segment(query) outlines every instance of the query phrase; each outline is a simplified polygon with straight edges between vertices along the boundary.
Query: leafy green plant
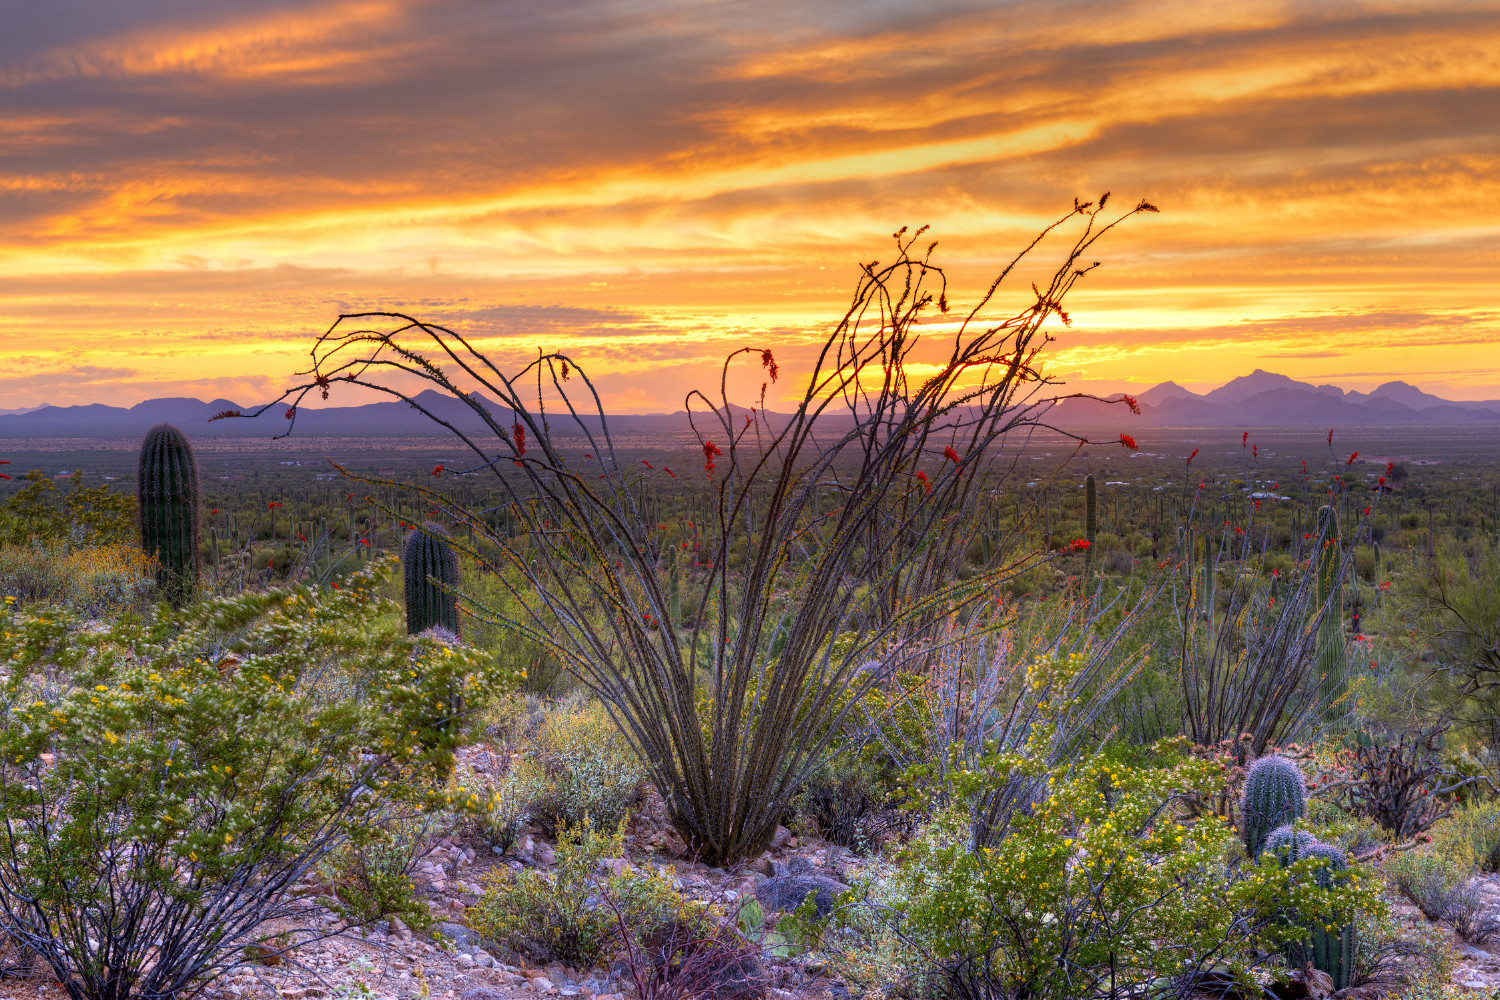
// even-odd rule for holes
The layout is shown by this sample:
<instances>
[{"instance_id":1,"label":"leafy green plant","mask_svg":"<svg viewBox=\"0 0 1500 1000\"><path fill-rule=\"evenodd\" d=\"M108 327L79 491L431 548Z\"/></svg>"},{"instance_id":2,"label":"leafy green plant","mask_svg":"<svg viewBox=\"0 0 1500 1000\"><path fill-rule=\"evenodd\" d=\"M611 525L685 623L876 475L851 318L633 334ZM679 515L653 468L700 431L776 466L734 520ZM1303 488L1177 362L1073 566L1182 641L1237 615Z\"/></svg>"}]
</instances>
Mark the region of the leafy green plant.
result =
<instances>
[{"instance_id":1,"label":"leafy green plant","mask_svg":"<svg viewBox=\"0 0 1500 1000\"><path fill-rule=\"evenodd\" d=\"M513 680L489 672L489 658L399 631L394 605L373 596L391 565L382 561L333 592L299 587L200 602L149 620L130 618L87 624L57 609L8 615L0 642L0 814L0 910L9 933L47 962L76 1000L122 1000L192 993L215 976L244 963L269 920L294 920L297 912L285 891L333 850L393 820L438 807L456 736L445 711L453 694L502 688Z\"/></svg>"},{"instance_id":2,"label":"leafy green plant","mask_svg":"<svg viewBox=\"0 0 1500 1000\"><path fill-rule=\"evenodd\" d=\"M351 924L366 924L392 916L398 917L410 927L421 930L434 923L430 910L415 894L411 873L419 856L424 830L422 824L395 821L346 842L327 856L321 866L335 890L340 910Z\"/></svg>"},{"instance_id":3,"label":"leafy green plant","mask_svg":"<svg viewBox=\"0 0 1500 1000\"><path fill-rule=\"evenodd\" d=\"M1437 823L1430 832L1434 852L1442 855L1472 857L1481 869L1491 872L1500 872L1500 798L1480 801L1472 801L1455 810L1448 818Z\"/></svg>"},{"instance_id":4,"label":"leafy green plant","mask_svg":"<svg viewBox=\"0 0 1500 1000\"><path fill-rule=\"evenodd\" d=\"M971 851L948 818L941 819L916 842L895 876L899 933L926 959L929 994L973 998L999 995L1068 998L1108 994L1124 985L1165 977L1189 985L1195 977L1217 975L1246 980L1258 953L1301 933L1283 922L1289 915L1300 924L1356 906L1379 907L1374 882L1355 870L1343 884L1327 888L1310 879L1292 881L1270 857L1241 875L1229 863L1234 832L1224 819L1210 814L1187 824L1174 811L1180 795L1206 793L1219 779L1217 766L1190 760L1151 770L1104 763L1082 767L1071 777L1049 782L1049 795L1028 815L1015 817L1004 843ZM997 781L1007 768L1026 768L1024 759L998 759L995 773L973 776L974 792Z\"/></svg>"},{"instance_id":5,"label":"leafy green plant","mask_svg":"<svg viewBox=\"0 0 1500 1000\"><path fill-rule=\"evenodd\" d=\"M512 876L507 869L493 869L486 877L486 889L480 900L465 912L471 926L481 937L497 942L529 960L540 962L558 960L576 967L592 967L608 954L621 925L639 936L637 945L659 925L679 915L684 903L669 881L652 870L635 868L624 863L623 829L608 833L589 827L562 829L557 842L555 867L548 873L527 869ZM606 890L623 918L601 903ZM602 861L619 860L619 871L603 869Z\"/></svg>"},{"instance_id":6,"label":"leafy green plant","mask_svg":"<svg viewBox=\"0 0 1500 1000\"><path fill-rule=\"evenodd\" d=\"M639 801L648 771L601 704L590 702L580 705L561 704L549 712L534 738L534 759L540 766L543 783L534 804L538 814L549 828L587 823L602 831L615 828Z\"/></svg>"},{"instance_id":7,"label":"leafy green plant","mask_svg":"<svg viewBox=\"0 0 1500 1000\"><path fill-rule=\"evenodd\" d=\"M1467 881L1472 871L1472 857L1466 853L1442 852L1418 848L1397 853L1385 862L1383 870L1394 887L1423 913L1429 920L1438 921L1448 916L1457 893Z\"/></svg>"}]
</instances>

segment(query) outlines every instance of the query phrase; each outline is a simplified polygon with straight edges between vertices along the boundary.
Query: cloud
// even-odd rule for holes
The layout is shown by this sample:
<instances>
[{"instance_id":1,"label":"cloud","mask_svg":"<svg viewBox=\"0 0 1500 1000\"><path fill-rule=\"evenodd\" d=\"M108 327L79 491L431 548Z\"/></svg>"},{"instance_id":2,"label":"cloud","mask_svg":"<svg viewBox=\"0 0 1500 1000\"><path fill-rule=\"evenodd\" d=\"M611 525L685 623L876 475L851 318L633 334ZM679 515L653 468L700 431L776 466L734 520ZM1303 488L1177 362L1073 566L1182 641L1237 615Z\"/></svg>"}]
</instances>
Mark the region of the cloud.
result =
<instances>
[{"instance_id":1,"label":"cloud","mask_svg":"<svg viewBox=\"0 0 1500 1000\"><path fill-rule=\"evenodd\" d=\"M892 229L931 222L954 301L975 297L1016 247L1080 195L1156 200L1164 214L1134 221L1097 248L1104 265L1075 294L1076 329L1058 343L1060 364L1128 380L1190 365L1231 365L1265 357L1308 365L1339 355L1397 369L1425 350L1463 345L1476 365L1500 362L1500 225L1486 209L1500 193L1500 28L1487 4L1374 2L1354 6L1255 0L1229 8L1155 0L981 3L709 5L681 0L568 0L526 5L467 0L281 0L260 4L76 0L67 19L19 9L0 44L0 351L30 353L39 343L84 365L147 357L171 380L258 377L279 383L304 364L309 341L342 311L397 308L491 339L507 358L564 346L613 369L620 400L648 399L664 367L713 371L712 359L746 338L773 335L800 346L843 312L861 262L889 255Z\"/></svg>"}]
</instances>

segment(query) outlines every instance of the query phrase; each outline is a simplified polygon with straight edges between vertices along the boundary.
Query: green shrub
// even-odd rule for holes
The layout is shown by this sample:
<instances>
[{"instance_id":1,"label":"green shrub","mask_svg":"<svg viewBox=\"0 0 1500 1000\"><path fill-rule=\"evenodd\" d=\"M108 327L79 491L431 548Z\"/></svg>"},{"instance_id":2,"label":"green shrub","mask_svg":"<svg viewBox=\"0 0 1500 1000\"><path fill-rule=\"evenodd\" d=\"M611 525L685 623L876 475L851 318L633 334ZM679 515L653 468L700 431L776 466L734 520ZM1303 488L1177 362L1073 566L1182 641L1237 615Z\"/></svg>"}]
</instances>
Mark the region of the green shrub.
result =
<instances>
[{"instance_id":1,"label":"green shrub","mask_svg":"<svg viewBox=\"0 0 1500 1000\"><path fill-rule=\"evenodd\" d=\"M153 601L156 585L154 564L137 546L121 544L95 546L72 549L57 545L28 545L0 545L0 590L10 603L59 605L88 615L128 609L143 610Z\"/></svg>"},{"instance_id":2,"label":"green shrub","mask_svg":"<svg viewBox=\"0 0 1500 1000\"><path fill-rule=\"evenodd\" d=\"M0 907L6 927L81 995L96 1000L192 993L217 975L242 964L266 925L295 912L285 890L343 843L392 821L438 807L457 736L445 709L454 695L502 688L506 679L488 672L488 657L404 635L393 604L371 598L389 564L381 562L331 594L302 587L201 602L147 621L132 617L88 625L61 610L8 615L0 639L0 796Z\"/></svg>"},{"instance_id":3,"label":"green shrub","mask_svg":"<svg viewBox=\"0 0 1500 1000\"><path fill-rule=\"evenodd\" d=\"M364 925L394 915L415 929L425 929L433 922L428 906L416 897L411 877L423 840L423 826L410 823L393 823L375 829L367 836L348 841L325 858L322 868L337 894L342 915L351 923Z\"/></svg>"},{"instance_id":4,"label":"green shrub","mask_svg":"<svg viewBox=\"0 0 1500 1000\"><path fill-rule=\"evenodd\" d=\"M470 925L478 934L534 962L560 961L579 968L591 967L607 956L622 922L643 940L658 926L680 915L684 903L667 879L653 871L624 866L620 872L606 871L601 862L624 857L623 829L607 834L591 828L562 829L557 843L555 868L546 874L529 868L513 876L504 868L489 872L483 897L465 912ZM622 909L623 921L601 899L604 892Z\"/></svg>"},{"instance_id":5,"label":"green shrub","mask_svg":"<svg viewBox=\"0 0 1500 1000\"><path fill-rule=\"evenodd\" d=\"M1478 867L1491 872L1500 872L1500 798L1481 802L1471 802L1454 811L1450 817L1434 825L1430 832L1434 851L1441 854L1469 856L1473 858Z\"/></svg>"},{"instance_id":6,"label":"green shrub","mask_svg":"<svg viewBox=\"0 0 1500 1000\"><path fill-rule=\"evenodd\" d=\"M1175 818L1174 802L1185 793L1205 795L1223 780L1216 766L1194 761L1148 770L1096 763L1078 768L1073 777L1047 779L1049 794L1029 814L1015 817L1004 842L977 850L967 848L962 811L940 819L914 844L893 879L903 935L927 961L926 995L1070 997L1106 992L1112 980L1132 983L1213 971L1247 980L1258 951L1271 952L1306 926L1355 907L1379 909L1375 883L1357 869L1331 888L1303 875L1314 862L1302 862L1286 871L1270 856L1240 874L1231 864L1235 834L1223 818L1211 814L1189 823ZM1002 757L988 774L974 774L972 794L1009 779L1007 771L1025 764Z\"/></svg>"},{"instance_id":7,"label":"green shrub","mask_svg":"<svg viewBox=\"0 0 1500 1000\"><path fill-rule=\"evenodd\" d=\"M639 801L647 772L601 704L591 702L572 708L566 701L550 712L534 737L534 757L541 765L544 784L537 802L537 815L550 829L587 823L600 830L613 829Z\"/></svg>"},{"instance_id":8,"label":"green shrub","mask_svg":"<svg viewBox=\"0 0 1500 1000\"><path fill-rule=\"evenodd\" d=\"M1395 854L1384 863L1384 871L1393 886L1430 920L1441 920L1448 916L1459 890L1466 882L1473 868L1472 856L1466 851L1437 851L1429 849L1413 849Z\"/></svg>"},{"instance_id":9,"label":"green shrub","mask_svg":"<svg viewBox=\"0 0 1500 1000\"><path fill-rule=\"evenodd\" d=\"M546 790L546 781L539 763L534 760L521 760L513 765L499 778L464 782L455 797L463 807L465 816L476 833L491 845L504 851L510 847L531 820Z\"/></svg>"}]
</instances>

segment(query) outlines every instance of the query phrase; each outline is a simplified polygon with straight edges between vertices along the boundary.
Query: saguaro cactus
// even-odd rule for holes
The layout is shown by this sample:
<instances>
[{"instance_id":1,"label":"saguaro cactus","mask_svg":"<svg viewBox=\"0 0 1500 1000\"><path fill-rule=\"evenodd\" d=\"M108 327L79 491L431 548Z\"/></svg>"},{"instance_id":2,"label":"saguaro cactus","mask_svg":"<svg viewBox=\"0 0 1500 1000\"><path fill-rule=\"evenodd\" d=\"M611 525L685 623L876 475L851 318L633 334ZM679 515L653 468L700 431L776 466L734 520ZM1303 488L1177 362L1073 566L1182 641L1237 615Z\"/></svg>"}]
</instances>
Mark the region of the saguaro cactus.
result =
<instances>
[{"instance_id":1,"label":"saguaro cactus","mask_svg":"<svg viewBox=\"0 0 1500 1000\"><path fill-rule=\"evenodd\" d=\"M456 637L459 633L459 619L455 589L459 586L458 563L445 531L435 523L427 522L410 534L406 542L403 555L404 593L409 634L417 634L435 626L446 629Z\"/></svg>"},{"instance_id":2,"label":"saguaro cactus","mask_svg":"<svg viewBox=\"0 0 1500 1000\"><path fill-rule=\"evenodd\" d=\"M176 606L190 600L197 588L199 567L200 523L200 487L196 461L189 442L179 429L165 422L149 430L142 443L138 459L137 483L138 515L142 549L158 561L157 584L164 596Z\"/></svg>"},{"instance_id":3,"label":"saguaro cactus","mask_svg":"<svg viewBox=\"0 0 1500 1000\"><path fill-rule=\"evenodd\" d=\"M1277 754L1258 758L1251 766L1246 778L1242 802L1242 832L1247 855L1253 859L1259 855L1272 831L1278 827L1292 823L1304 815L1306 803L1305 781L1300 770L1294 762Z\"/></svg>"},{"instance_id":4,"label":"saguaro cactus","mask_svg":"<svg viewBox=\"0 0 1500 1000\"><path fill-rule=\"evenodd\" d=\"M1095 477L1091 473L1086 477L1085 486L1085 503L1086 507L1085 528L1086 537L1089 544L1085 552L1085 579L1090 576L1094 555L1097 532L1097 505Z\"/></svg>"}]
</instances>

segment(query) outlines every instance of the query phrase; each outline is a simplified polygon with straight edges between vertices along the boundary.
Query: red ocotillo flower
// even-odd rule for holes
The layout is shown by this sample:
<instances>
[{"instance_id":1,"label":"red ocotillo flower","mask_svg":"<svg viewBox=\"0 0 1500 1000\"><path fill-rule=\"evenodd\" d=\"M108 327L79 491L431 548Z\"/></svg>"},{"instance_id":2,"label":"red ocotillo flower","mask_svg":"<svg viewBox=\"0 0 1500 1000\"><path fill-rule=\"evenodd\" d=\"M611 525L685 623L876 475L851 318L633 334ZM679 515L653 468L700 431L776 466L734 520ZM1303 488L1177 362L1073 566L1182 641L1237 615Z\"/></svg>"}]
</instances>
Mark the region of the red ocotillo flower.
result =
<instances>
[{"instance_id":1,"label":"red ocotillo flower","mask_svg":"<svg viewBox=\"0 0 1500 1000\"><path fill-rule=\"evenodd\" d=\"M646 466L649 469L655 469L648 460L641 460L642 464Z\"/></svg>"},{"instance_id":2,"label":"red ocotillo flower","mask_svg":"<svg viewBox=\"0 0 1500 1000\"><path fill-rule=\"evenodd\" d=\"M664 467L663 470L670 476L675 479L676 477L675 475L669 467Z\"/></svg>"},{"instance_id":3,"label":"red ocotillo flower","mask_svg":"<svg viewBox=\"0 0 1500 1000\"><path fill-rule=\"evenodd\" d=\"M1242 449L1244 448L1248 439L1248 431L1242 433Z\"/></svg>"},{"instance_id":4,"label":"red ocotillo flower","mask_svg":"<svg viewBox=\"0 0 1500 1000\"><path fill-rule=\"evenodd\" d=\"M714 457L718 456L722 456L722 452L712 441L704 441L702 448L705 458L704 470L711 475L715 467Z\"/></svg>"},{"instance_id":5,"label":"red ocotillo flower","mask_svg":"<svg viewBox=\"0 0 1500 1000\"><path fill-rule=\"evenodd\" d=\"M1129 410L1135 415L1141 415L1141 410L1137 398L1127 394L1122 394L1122 401L1125 402Z\"/></svg>"},{"instance_id":6,"label":"red ocotillo flower","mask_svg":"<svg viewBox=\"0 0 1500 1000\"><path fill-rule=\"evenodd\" d=\"M779 373L779 368L770 350L768 349L762 351L761 359L764 368L768 370L770 379L773 383L777 380Z\"/></svg>"},{"instance_id":7,"label":"red ocotillo flower","mask_svg":"<svg viewBox=\"0 0 1500 1000\"><path fill-rule=\"evenodd\" d=\"M524 425L517 420L513 425L514 440L517 457L524 457L526 449L526 437Z\"/></svg>"},{"instance_id":8,"label":"red ocotillo flower","mask_svg":"<svg viewBox=\"0 0 1500 1000\"><path fill-rule=\"evenodd\" d=\"M284 505L280 502L269 502L267 505L267 510L281 507Z\"/></svg>"},{"instance_id":9,"label":"red ocotillo flower","mask_svg":"<svg viewBox=\"0 0 1500 1000\"><path fill-rule=\"evenodd\" d=\"M296 406L292 406L287 409L285 413L285 418L288 420L292 420L295 415Z\"/></svg>"},{"instance_id":10,"label":"red ocotillo flower","mask_svg":"<svg viewBox=\"0 0 1500 1000\"><path fill-rule=\"evenodd\" d=\"M1138 450L1138 445L1134 438L1129 434L1121 433L1119 437L1120 443L1126 448L1132 450Z\"/></svg>"},{"instance_id":11,"label":"red ocotillo flower","mask_svg":"<svg viewBox=\"0 0 1500 1000\"><path fill-rule=\"evenodd\" d=\"M1089 548L1091 544L1089 540L1085 538L1078 538L1071 543L1070 548L1077 550L1085 550Z\"/></svg>"},{"instance_id":12,"label":"red ocotillo flower","mask_svg":"<svg viewBox=\"0 0 1500 1000\"><path fill-rule=\"evenodd\" d=\"M1191 463L1199 452L1199 448L1194 448L1193 450L1187 458L1185 464L1190 466Z\"/></svg>"},{"instance_id":13,"label":"red ocotillo flower","mask_svg":"<svg viewBox=\"0 0 1500 1000\"><path fill-rule=\"evenodd\" d=\"M1346 463L1346 466L1351 466L1354 461L1358 458L1358 451L1352 453Z\"/></svg>"},{"instance_id":14,"label":"red ocotillo flower","mask_svg":"<svg viewBox=\"0 0 1500 1000\"><path fill-rule=\"evenodd\" d=\"M435 478L441 478L445 467L441 463L435 466L430 474Z\"/></svg>"},{"instance_id":15,"label":"red ocotillo flower","mask_svg":"<svg viewBox=\"0 0 1500 1000\"><path fill-rule=\"evenodd\" d=\"M955 463L959 463L961 459L957 452L950 446L944 448L944 457L949 460L953 461Z\"/></svg>"},{"instance_id":16,"label":"red ocotillo flower","mask_svg":"<svg viewBox=\"0 0 1500 1000\"><path fill-rule=\"evenodd\" d=\"M1258 459L1258 444L1253 446L1252 447L1252 458Z\"/></svg>"},{"instance_id":17,"label":"red ocotillo flower","mask_svg":"<svg viewBox=\"0 0 1500 1000\"><path fill-rule=\"evenodd\" d=\"M1327 439L1327 444L1331 447L1332 440L1334 432L1334 429L1330 428L1328 432Z\"/></svg>"}]
</instances>

